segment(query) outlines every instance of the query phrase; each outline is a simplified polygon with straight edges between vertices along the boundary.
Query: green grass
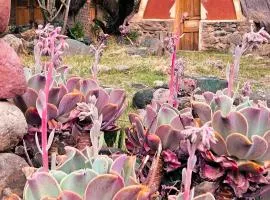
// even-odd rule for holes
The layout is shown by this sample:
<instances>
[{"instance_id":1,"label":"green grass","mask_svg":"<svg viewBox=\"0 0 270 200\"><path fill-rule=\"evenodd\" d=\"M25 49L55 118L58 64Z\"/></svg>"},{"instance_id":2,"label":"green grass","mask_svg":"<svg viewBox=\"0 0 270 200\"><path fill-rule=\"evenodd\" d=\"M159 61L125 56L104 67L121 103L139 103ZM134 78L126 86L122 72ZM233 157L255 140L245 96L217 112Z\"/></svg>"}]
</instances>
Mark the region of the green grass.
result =
<instances>
[{"instance_id":1,"label":"green grass","mask_svg":"<svg viewBox=\"0 0 270 200\"><path fill-rule=\"evenodd\" d=\"M129 105L124 117L121 118L120 123L126 123L127 119L127 113L135 110L131 106L132 95L139 89L133 86L135 84L141 84L146 86L144 87L151 87L154 85L154 81L158 80L167 81L167 76L166 72L170 63L169 55L160 57L151 56L145 57L131 56L127 55L125 46L118 45L114 42L110 41L106 50L101 60L101 67L108 66L114 69L99 73L99 80L101 85L122 88L127 91ZM225 78L226 63L231 62L231 55L222 53L212 52L194 52L180 51L177 55L183 57L186 63L185 74L191 76L217 76L221 78ZM258 60L253 57L243 57L241 60L239 79L240 83L250 80L253 85L253 90L262 89L270 89L270 59L268 58ZM89 71L94 57L90 56L70 56L64 58L64 63L71 67L71 74L78 75L86 78L91 76L90 71ZM23 62L25 66L33 66L33 57L24 57ZM125 65L129 67L129 69L125 71L117 71L115 68L120 65ZM218 62L222 63L221 69L213 66L212 62Z\"/></svg>"}]
</instances>

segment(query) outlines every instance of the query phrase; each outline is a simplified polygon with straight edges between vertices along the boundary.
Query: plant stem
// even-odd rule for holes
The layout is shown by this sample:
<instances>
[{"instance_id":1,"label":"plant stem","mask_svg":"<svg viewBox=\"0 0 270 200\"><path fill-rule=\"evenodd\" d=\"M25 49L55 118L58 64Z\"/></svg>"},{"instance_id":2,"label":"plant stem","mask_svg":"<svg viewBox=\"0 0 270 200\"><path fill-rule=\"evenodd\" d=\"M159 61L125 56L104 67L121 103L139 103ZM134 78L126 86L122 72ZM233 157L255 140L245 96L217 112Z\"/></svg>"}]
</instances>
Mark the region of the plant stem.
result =
<instances>
[{"instance_id":1,"label":"plant stem","mask_svg":"<svg viewBox=\"0 0 270 200\"><path fill-rule=\"evenodd\" d=\"M227 94L230 98L232 95L232 93L234 81L234 64L231 64L229 74L228 89L228 93Z\"/></svg>"},{"instance_id":2,"label":"plant stem","mask_svg":"<svg viewBox=\"0 0 270 200\"><path fill-rule=\"evenodd\" d=\"M169 99L169 103L171 103L175 108L176 104L175 97L175 91L176 93L175 88L176 90L175 85L175 68L176 52L176 48L174 44L174 50L172 54L171 63L170 79L169 88L170 94Z\"/></svg>"}]
</instances>

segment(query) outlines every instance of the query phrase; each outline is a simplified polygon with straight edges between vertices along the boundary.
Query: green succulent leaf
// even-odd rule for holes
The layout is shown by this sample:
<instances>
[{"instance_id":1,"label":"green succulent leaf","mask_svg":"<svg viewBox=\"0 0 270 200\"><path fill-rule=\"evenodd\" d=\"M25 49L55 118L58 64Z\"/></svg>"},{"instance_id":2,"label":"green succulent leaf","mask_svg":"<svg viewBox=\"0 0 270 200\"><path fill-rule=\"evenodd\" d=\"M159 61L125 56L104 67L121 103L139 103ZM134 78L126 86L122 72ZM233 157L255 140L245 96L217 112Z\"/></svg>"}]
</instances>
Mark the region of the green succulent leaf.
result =
<instances>
[{"instance_id":1,"label":"green succulent leaf","mask_svg":"<svg viewBox=\"0 0 270 200\"><path fill-rule=\"evenodd\" d=\"M227 117L230 112L231 112L233 104L233 99L229 97L226 95L220 95L222 96L215 97L210 104L212 111L212 112L216 112L216 111L220 110L221 112L222 117Z\"/></svg>"},{"instance_id":2,"label":"green succulent leaf","mask_svg":"<svg viewBox=\"0 0 270 200\"><path fill-rule=\"evenodd\" d=\"M93 179L88 185L85 192L84 199L85 200L106 200L113 199L113 198L118 191L124 187L124 182L122 178L120 176L111 174L107 174L103 175L100 175Z\"/></svg>"},{"instance_id":3,"label":"green succulent leaf","mask_svg":"<svg viewBox=\"0 0 270 200\"><path fill-rule=\"evenodd\" d=\"M81 197L82 198L89 182L93 179L98 175L94 170L88 169L82 169L73 172L69 174L64 178L62 180L60 184L61 189L64 191L71 191L75 193Z\"/></svg>"},{"instance_id":4,"label":"green succulent leaf","mask_svg":"<svg viewBox=\"0 0 270 200\"><path fill-rule=\"evenodd\" d=\"M33 174L32 177L27 180L24 192L24 199L29 200L34 200L48 198L57 198L61 192L61 189L56 179L48 173L46 172L37 172Z\"/></svg>"},{"instance_id":5,"label":"green succulent leaf","mask_svg":"<svg viewBox=\"0 0 270 200\"><path fill-rule=\"evenodd\" d=\"M60 170L68 174L72 172L80 169L84 169L86 167L87 157L84 156L82 152L81 152L77 149L76 148L67 146L66 148L65 146L66 154L67 158L66 159L63 163L58 166L57 165L57 170Z\"/></svg>"},{"instance_id":6,"label":"green succulent leaf","mask_svg":"<svg viewBox=\"0 0 270 200\"><path fill-rule=\"evenodd\" d=\"M61 180L67 176L67 174L65 172L57 170L51 170L50 169L49 174L55 178L59 184L61 183L59 182L63 181Z\"/></svg>"},{"instance_id":7,"label":"green succulent leaf","mask_svg":"<svg viewBox=\"0 0 270 200\"><path fill-rule=\"evenodd\" d=\"M104 174L108 173L111 165L113 161L107 156L101 156L101 155L94 159L94 160L92 164L92 169L99 174Z\"/></svg>"},{"instance_id":8,"label":"green succulent leaf","mask_svg":"<svg viewBox=\"0 0 270 200\"><path fill-rule=\"evenodd\" d=\"M159 111L157 115L157 127L161 126L162 125L169 125L173 119L179 115L179 112L178 114L174 108L173 108L168 104L163 104Z\"/></svg>"},{"instance_id":9,"label":"green succulent leaf","mask_svg":"<svg viewBox=\"0 0 270 200\"><path fill-rule=\"evenodd\" d=\"M150 193L147 187L142 185L133 185L131 186L125 187L118 191L114 197L113 200L143 200L142 196L144 196L144 197L148 196L148 198L144 198L144 200L150 198Z\"/></svg>"},{"instance_id":10,"label":"green succulent leaf","mask_svg":"<svg viewBox=\"0 0 270 200\"><path fill-rule=\"evenodd\" d=\"M226 144L227 142L227 147L229 154L235 156L240 159L255 160L257 159L265 153L268 147L268 145L264 138L260 137L261 136L253 135L252 137L252 141L251 141L245 136L241 134L237 133L233 133L227 137Z\"/></svg>"},{"instance_id":11,"label":"green succulent leaf","mask_svg":"<svg viewBox=\"0 0 270 200\"><path fill-rule=\"evenodd\" d=\"M197 114L202 124L204 124L209 121L211 120L212 114L211 107L205 103L199 102L194 102L192 105L193 110L195 114Z\"/></svg>"},{"instance_id":12,"label":"green succulent leaf","mask_svg":"<svg viewBox=\"0 0 270 200\"><path fill-rule=\"evenodd\" d=\"M270 130L270 111L266 108L262 108L264 107L259 108L249 107L251 108L246 108L239 111L245 116L245 117L248 123L248 131L247 136L250 137L253 135L258 135L263 136L266 132Z\"/></svg>"},{"instance_id":13,"label":"green succulent leaf","mask_svg":"<svg viewBox=\"0 0 270 200\"><path fill-rule=\"evenodd\" d=\"M244 135L246 135L247 134L248 126L246 118L240 113L238 112L230 112L227 117L224 118L221 113L221 111L218 111L214 113L212 120L212 125L215 131L217 132L225 139L232 133L240 133Z\"/></svg>"},{"instance_id":14,"label":"green succulent leaf","mask_svg":"<svg viewBox=\"0 0 270 200\"><path fill-rule=\"evenodd\" d=\"M63 191L58 197L57 199L62 200L82 200L82 198L80 196L73 192L69 191Z\"/></svg>"}]
</instances>

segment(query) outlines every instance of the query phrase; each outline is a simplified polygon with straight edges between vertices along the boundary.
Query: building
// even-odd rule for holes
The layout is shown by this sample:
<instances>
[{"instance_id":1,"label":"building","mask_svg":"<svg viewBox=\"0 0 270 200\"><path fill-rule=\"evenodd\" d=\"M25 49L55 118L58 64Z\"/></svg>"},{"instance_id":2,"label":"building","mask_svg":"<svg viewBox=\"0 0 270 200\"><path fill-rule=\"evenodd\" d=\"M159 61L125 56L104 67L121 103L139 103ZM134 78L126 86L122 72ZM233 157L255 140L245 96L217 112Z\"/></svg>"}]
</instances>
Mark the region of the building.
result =
<instances>
[{"instance_id":1,"label":"building","mask_svg":"<svg viewBox=\"0 0 270 200\"><path fill-rule=\"evenodd\" d=\"M179 45L180 49L187 50L216 50L227 51L231 44L241 41L241 35L250 29L250 24L244 16L242 15L241 4L240 0L177 0L178 2L174 0L142 0L139 11L131 22L133 29L139 31L144 34L149 34L162 39L167 32L177 31L181 34L185 34L181 40Z\"/></svg>"}]
</instances>

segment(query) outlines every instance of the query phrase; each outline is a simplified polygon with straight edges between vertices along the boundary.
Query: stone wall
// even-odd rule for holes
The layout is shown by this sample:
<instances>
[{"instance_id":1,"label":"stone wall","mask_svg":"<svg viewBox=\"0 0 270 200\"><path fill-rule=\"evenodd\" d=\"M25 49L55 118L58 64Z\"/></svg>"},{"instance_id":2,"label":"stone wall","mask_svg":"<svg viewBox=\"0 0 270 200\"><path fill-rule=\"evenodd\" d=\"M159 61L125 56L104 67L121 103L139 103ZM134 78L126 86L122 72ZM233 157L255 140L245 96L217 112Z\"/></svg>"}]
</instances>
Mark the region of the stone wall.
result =
<instances>
[{"instance_id":1,"label":"stone wall","mask_svg":"<svg viewBox=\"0 0 270 200\"><path fill-rule=\"evenodd\" d=\"M202 50L216 50L226 52L232 48L232 47L241 43L242 37L243 34L250 31L251 22L245 21L206 21L202 20L200 26L200 42L199 49Z\"/></svg>"},{"instance_id":2,"label":"stone wall","mask_svg":"<svg viewBox=\"0 0 270 200\"><path fill-rule=\"evenodd\" d=\"M149 37L150 36L153 38L160 39L161 41L172 32L173 26L173 20L164 20L160 21L154 20L139 20L141 21L132 22L132 20L129 24L130 28L131 31L135 31L138 33L139 39L138 37L139 42L143 40L145 36Z\"/></svg>"}]
</instances>

